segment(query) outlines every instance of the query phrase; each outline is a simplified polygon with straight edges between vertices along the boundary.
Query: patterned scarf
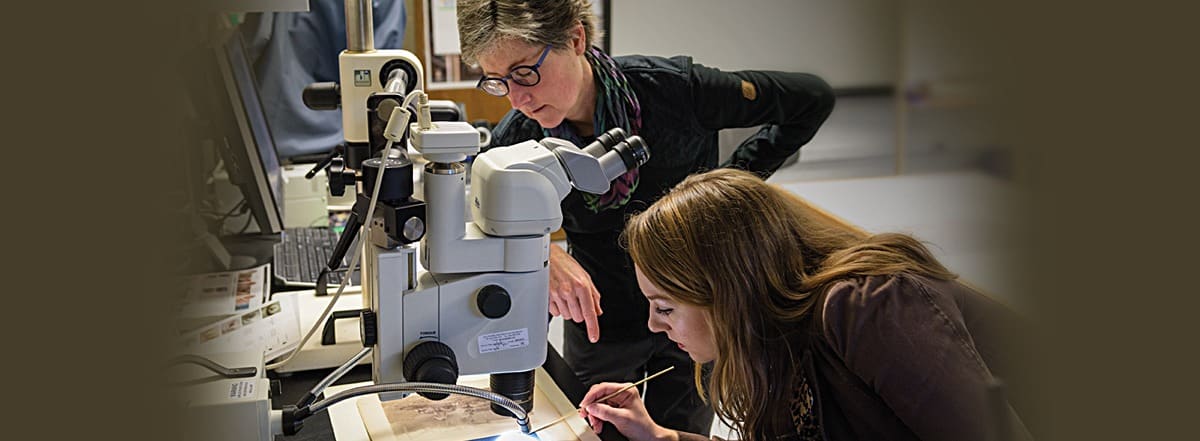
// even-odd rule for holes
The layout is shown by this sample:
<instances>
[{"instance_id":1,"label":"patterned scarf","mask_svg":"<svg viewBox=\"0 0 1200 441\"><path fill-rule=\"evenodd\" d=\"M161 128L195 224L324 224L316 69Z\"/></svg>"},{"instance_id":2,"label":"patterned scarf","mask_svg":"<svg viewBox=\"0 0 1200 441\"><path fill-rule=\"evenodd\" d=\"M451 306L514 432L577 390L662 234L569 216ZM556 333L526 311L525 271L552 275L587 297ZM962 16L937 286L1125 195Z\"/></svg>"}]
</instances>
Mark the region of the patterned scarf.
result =
<instances>
[{"instance_id":1,"label":"patterned scarf","mask_svg":"<svg viewBox=\"0 0 1200 441\"><path fill-rule=\"evenodd\" d=\"M592 68L598 87L594 120L594 133L599 134L615 127L622 127L630 137L639 134L642 124L640 102L613 58L596 47L592 47L585 55ZM633 169L617 178L611 185L609 191L602 195L580 192L587 207L594 213L606 210L620 208L628 203L639 182L638 169ZM559 126L549 129L542 129L545 135L570 141L581 148L586 145L571 125L564 119Z\"/></svg>"}]
</instances>

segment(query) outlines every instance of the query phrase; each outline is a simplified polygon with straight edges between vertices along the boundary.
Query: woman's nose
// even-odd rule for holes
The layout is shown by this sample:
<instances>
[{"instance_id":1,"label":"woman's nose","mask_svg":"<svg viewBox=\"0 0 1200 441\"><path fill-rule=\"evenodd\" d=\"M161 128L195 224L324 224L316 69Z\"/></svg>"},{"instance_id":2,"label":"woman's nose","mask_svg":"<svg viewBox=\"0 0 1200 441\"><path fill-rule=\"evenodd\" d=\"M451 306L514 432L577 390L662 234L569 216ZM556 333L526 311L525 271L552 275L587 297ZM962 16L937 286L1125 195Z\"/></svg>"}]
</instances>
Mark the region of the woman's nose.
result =
<instances>
[{"instance_id":1,"label":"woman's nose","mask_svg":"<svg viewBox=\"0 0 1200 441\"><path fill-rule=\"evenodd\" d=\"M531 101L531 95L525 87L514 83L515 82L509 82L509 94L507 95L513 108L520 108Z\"/></svg>"},{"instance_id":2,"label":"woman's nose","mask_svg":"<svg viewBox=\"0 0 1200 441\"><path fill-rule=\"evenodd\" d=\"M654 316L654 312L651 310L651 316L648 320L648 328L655 333L664 332L668 329L664 324L659 322Z\"/></svg>"}]
</instances>

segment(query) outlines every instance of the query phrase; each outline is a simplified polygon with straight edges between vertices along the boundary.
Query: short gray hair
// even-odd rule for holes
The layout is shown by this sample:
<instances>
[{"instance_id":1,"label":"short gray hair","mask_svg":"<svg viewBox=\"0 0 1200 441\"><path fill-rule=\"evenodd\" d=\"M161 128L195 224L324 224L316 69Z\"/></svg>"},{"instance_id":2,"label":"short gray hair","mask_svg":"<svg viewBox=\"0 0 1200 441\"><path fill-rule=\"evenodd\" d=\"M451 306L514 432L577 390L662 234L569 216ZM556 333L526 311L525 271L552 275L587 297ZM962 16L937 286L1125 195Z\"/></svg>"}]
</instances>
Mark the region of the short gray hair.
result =
<instances>
[{"instance_id":1,"label":"short gray hair","mask_svg":"<svg viewBox=\"0 0 1200 441\"><path fill-rule=\"evenodd\" d=\"M492 48L499 40L516 39L538 46L550 45L559 48L567 47L571 31L577 23L582 23L589 47L594 45L600 35L591 0L459 0L456 5L462 60L477 67L479 55Z\"/></svg>"}]
</instances>

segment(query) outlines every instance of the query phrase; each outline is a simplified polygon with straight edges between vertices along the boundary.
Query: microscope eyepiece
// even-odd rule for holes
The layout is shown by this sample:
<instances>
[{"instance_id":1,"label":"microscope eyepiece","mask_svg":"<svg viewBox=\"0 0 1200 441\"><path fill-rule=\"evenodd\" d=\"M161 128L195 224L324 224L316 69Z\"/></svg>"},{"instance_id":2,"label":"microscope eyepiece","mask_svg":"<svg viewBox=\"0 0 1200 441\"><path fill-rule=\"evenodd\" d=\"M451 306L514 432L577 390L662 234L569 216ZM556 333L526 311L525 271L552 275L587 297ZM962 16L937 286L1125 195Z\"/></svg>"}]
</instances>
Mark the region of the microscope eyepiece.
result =
<instances>
[{"instance_id":1,"label":"microscope eyepiece","mask_svg":"<svg viewBox=\"0 0 1200 441\"><path fill-rule=\"evenodd\" d=\"M605 132L597 136L595 142L600 143L606 150L614 147L618 143L626 139L627 135L623 129L619 127L616 127Z\"/></svg>"},{"instance_id":2,"label":"microscope eyepiece","mask_svg":"<svg viewBox=\"0 0 1200 441\"><path fill-rule=\"evenodd\" d=\"M605 179L610 182L620 176L645 164L648 160L650 155L649 150L644 140L639 136L633 136L622 140L607 148L601 146L602 141L614 139L610 137L604 140L599 139L588 147L584 152L595 157L599 164Z\"/></svg>"},{"instance_id":3,"label":"microscope eyepiece","mask_svg":"<svg viewBox=\"0 0 1200 441\"><path fill-rule=\"evenodd\" d=\"M613 128L597 136L595 140L586 146L582 146L581 150L596 158L599 158L610 151L613 147L625 140L627 136L624 130L620 128Z\"/></svg>"},{"instance_id":4,"label":"microscope eyepiece","mask_svg":"<svg viewBox=\"0 0 1200 441\"><path fill-rule=\"evenodd\" d=\"M628 169L632 169L637 168L643 165L648 161L650 154L647 146L643 139L639 136L633 136L617 144L612 150L617 152Z\"/></svg>"}]
</instances>

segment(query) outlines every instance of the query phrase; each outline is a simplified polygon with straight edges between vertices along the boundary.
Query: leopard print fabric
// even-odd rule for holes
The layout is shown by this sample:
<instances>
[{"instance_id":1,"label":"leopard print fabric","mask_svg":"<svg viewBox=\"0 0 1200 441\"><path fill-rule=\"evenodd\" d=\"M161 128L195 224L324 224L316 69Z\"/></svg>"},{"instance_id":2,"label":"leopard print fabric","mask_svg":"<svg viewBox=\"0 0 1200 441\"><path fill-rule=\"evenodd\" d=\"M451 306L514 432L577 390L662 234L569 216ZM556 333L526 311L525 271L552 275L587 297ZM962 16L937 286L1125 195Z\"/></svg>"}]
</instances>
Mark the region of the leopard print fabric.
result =
<instances>
[{"instance_id":1,"label":"leopard print fabric","mask_svg":"<svg viewBox=\"0 0 1200 441\"><path fill-rule=\"evenodd\" d=\"M797 432L797 437L792 439L804 441L818 441L823 439L814 399L814 395L806 375L799 374L791 404L791 416Z\"/></svg>"}]
</instances>

